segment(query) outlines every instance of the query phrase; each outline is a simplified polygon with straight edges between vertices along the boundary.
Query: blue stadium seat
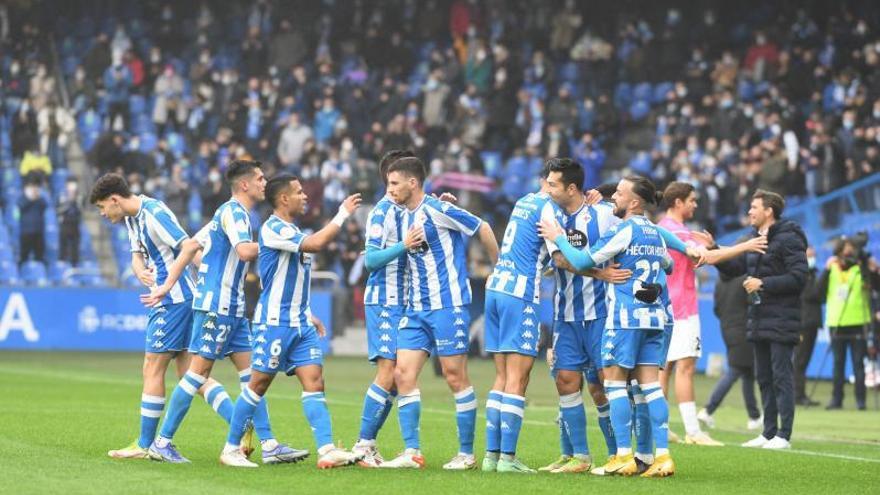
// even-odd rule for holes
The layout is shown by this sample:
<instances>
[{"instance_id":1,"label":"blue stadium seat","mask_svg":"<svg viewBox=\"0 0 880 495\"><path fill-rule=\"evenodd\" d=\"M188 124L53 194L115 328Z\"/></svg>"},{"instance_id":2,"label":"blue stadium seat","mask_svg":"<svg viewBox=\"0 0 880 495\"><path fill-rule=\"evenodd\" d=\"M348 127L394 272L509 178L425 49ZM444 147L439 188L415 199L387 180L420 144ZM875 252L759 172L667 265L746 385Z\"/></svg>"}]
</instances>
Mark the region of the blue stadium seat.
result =
<instances>
[{"instance_id":1,"label":"blue stadium seat","mask_svg":"<svg viewBox=\"0 0 880 495\"><path fill-rule=\"evenodd\" d=\"M19 283L19 273L17 265L13 260L0 260L0 285L14 285Z\"/></svg>"},{"instance_id":2,"label":"blue stadium seat","mask_svg":"<svg viewBox=\"0 0 880 495\"><path fill-rule=\"evenodd\" d=\"M632 87L629 83L621 82L616 87L614 92L613 101L614 105L618 108L621 109L629 107L633 98L633 92Z\"/></svg>"},{"instance_id":3,"label":"blue stadium seat","mask_svg":"<svg viewBox=\"0 0 880 495\"><path fill-rule=\"evenodd\" d=\"M140 135L140 150L143 152L148 153L152 151L156 148L158 142L158 138L154 133L150 132L146 132L141 134Z\"/></svg>"},{"instance_id":4,"label":"blue stadium seat","mask_svg":"<svg viewBox=\"0 0 880 495\"><path fill-rule=\"evenodd\" d=\"M650 105L646 102L648 101L640 100L633 103L629 108L629 113L634 121L640 121L645 118L649 114L650 110Z\"/></svg>"},{"instance_id":5,"label":"blue stadium seat","mask_svg":"<svg viewBox=\"0 0 880 495\"><path fill-rule=\"evenodd\" d=\"M49 276L50 281L55 285L63 285L68 276L68 271L72 268L69 262L62 260L58 260L50 265Z\"/></svg>"},{"instance_id":6,"label":"blue stadium seat","mask_svg":"<svg viewBox=\"0 0 880 495\"><path fill-rule=\"evenodd\" d=\"M666 94L674 88L673 83L669 82L660 82L655 85L653 91L653 95L652 102L655 104L663 103L666 99Z\"/></svg>"},{"instance_id":7,"label":"blue stadium seat","mask_svg":"<svg viewBox=\"0 0 880 495\"><path fill-rule=\"evenodd\" d=\"M650 102L652 98L653 94L653 89L650 83L644 82L636 85L633 91L633 100L638 101Z\"/></svg>"},{"instance_id":8,"label":"blue stadium seat","mask_svg":"<svg viewBox=\"0 0 880 495\"><path fill-rule=\"evenodd\" d=\"M57 168L52 173L50 182L53 195L54 198L58 198L65 188L67 179L70 177L69 169L63 168Z\"/></svg>"},{"instance_id":9,"label":"blue stadium seat","mask_svg":"<svg viewBox=\"0 0 880 495\"><path fill-rule=\"evenodd\" d=\"M26 261L22 266L20 275L23 282L29 285L44 286L48 285L48 279L46 267L41 261Z\"/></svg>"}]
</instances>

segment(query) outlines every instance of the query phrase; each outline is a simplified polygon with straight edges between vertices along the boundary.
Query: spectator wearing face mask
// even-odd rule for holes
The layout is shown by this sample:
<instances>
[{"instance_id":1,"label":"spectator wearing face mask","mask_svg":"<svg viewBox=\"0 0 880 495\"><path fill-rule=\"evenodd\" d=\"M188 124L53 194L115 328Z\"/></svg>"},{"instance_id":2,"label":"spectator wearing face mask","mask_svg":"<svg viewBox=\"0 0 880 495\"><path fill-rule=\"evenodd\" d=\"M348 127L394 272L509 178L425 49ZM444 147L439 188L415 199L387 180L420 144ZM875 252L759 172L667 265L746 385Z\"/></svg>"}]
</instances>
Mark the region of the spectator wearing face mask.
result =
<instances>
[{"instance_id":1,"label":"spectator wearing face mask","mask_svg":"<svg viewBox=\"0 0 880 495\"><path fill-rule=\"evenodd\" d=\"M228 199L229 193L225 185L218 167L213 165L209 171L207 181L200 187L200 194L202 202L202 219L209 219L220 205Z\"/></svg>"},{"instance_id":2,"label":"spectator wearing face mask","mask_svg":"<svg viewBox=\"0 0 880 495\"><path fill-rule=\"evenodd\" d=\"M65 185L65 189L60 199L57 209L60 228L60 249L59 258L68 262L73 266L77 266L79 261L80 229L81 217L82 217L80 205L81 199L78 190L78 184L76 178L69 178Z\"/></svg>"},{"instance_id":3,"label":"spectator wearing face mask","mask_svg":"<svg viewBox=\"0 0 880 495\"><path fill-rule=\"evenodd\" d=\"M29 260L32 256L37 261L45 263L45 225L44 214L49 205L42 194L41 181L34 179L29 179L24 189L24 195L19 199L20 223L20 252L19 265Z\"/></svg>"}]
</instances>

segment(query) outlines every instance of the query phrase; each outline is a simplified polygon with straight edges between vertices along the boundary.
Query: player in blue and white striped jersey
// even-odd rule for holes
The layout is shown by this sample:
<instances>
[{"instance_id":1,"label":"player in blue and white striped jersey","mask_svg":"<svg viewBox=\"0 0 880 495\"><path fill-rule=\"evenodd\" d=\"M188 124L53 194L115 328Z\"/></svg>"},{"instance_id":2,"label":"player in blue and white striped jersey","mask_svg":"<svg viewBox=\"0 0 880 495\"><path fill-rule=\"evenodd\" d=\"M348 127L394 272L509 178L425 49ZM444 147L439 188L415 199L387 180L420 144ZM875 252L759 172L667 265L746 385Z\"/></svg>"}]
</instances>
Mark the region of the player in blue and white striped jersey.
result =
<instances>
[{"instance_id":1,"label":"player in blue and white striped jersey","mask_svg":"<svg viewBox=\"0 0 880 495\"><path fill-rule=\"evenodd\" d=\"M643 215L658 200L654 184L642 177L628 177L620 181L614 197L616 207L615 214L625 221L614 227L588 251L581 251L570 244L563 228L557 222L541 222L541 231L545 238L554 239L566 259L578 270L587 269L612 260L633 272L633 278L623 283L615 284L608 294L609 310L602 342L606 392L611 403L611 416L617 444L617 455L602 468L605 474L634 475L638 469L632 453L631 438L632 410L626 390L626 379L632 370L648 405L653 439L657 448L657 461L642 475L648 477L674 474L674 463L669 455L667 433L668 407L658 380L659 368L664 362L667 309L664 305L662 267L667 259L667 244L661 231ZM702 255L690 247L686 251L692 259L701 260Z\"/></svg>"},{"instance_id":2,"label":"player in blue and white striped jersey","mask_svg":"<svg viewBox=\"0 0 880 495\"><path fill-rule=\"evenodd\" d=\"M490 226L463 209L425 194L423 184L426 174L424 165L418 158L401 158L390 165L388 177L388 193L394 201L405 208L402 214L402 229L419 228L424 229L424 241L416 248L408 250L408 288L406 312L399 325L397 360L395 370L395 380L399 395L398 401L399 419L406 447L402 455L380 466L392 468L418 468L424 465L419 442L420 394L417 381L421 369L431 353L437 352L447 382L455 397L459 438L459 453L443 468L448 469L469 469L477 466L472 452L476 414L476 399L466 371L471 297L467 266L467 239L477 234L492 263L497 262L498 246Z\"/></svg>"},{"instance_id":3,"label":"player in blue and white striped jersey","mask_svg":"<svg viewBox=\"0 0 880 495\"><path fill-rule=\"evenodd\" d=\"M606 313L606 281L619 282L631 277L631 272L601 265L596 269L587 272L574 269L551 241L551 254L555 263L556 289L553 334L553 367L559 397L560 417L573 448L573 456L565 462L561 458L550 470L556 473L576 473L588 471L592 464L586 430L586 414L581 393L585 371L588 378L587 385L596 407L598 422L610 451L613 445L611 423L602 416L607 403L597 370L601 369L601 341ZM579 249L586 249L593 245L612 227L620 222L610 205L588 197L583 191L584 172L580 164L568 158L551 159L547 182L549 194L560 208L557 218L565 230L570 243Z\"/></svg>"},{"instance_id":4,"label":"player in blue and white striped jersey","mask_svg":"<svg viewBox=\"0 0 880 495\"><path fill-rule=\"evenodd\" d=\"M107 174L98 179L91 193L90 202L98 207L101 215L114 223L125 222L131 247L133 271L145 286L153 287L166 281L169 268L180 251L181 246L188 237L171 211L161 201L141 195L134 195L123 177L117 174ZM153 442L165 402L165 373L172 360L176 358L178 374L182 375L189 365L189 355L183 352L188 341L192 324L192 301L194 285L188 273L173 285L169 293L150 311L146 334L140 432L139 438L126 448L108 452L109 456L115 458L147 458L149 445ZM222 417L231 418L232 403L222 385L211 379L199 391Z\"/></svg>"},{"instance_id":5,"label":"player in blue and white striped jersey","mask_svg":"<svg viewBox=\"0 0 880 495\"><path fill-rule=\"evenodd\" d=\"M335 218L318 232L307 236L294 222L294 217L304 214L307 198L298 179L290 174L281 174L271 179L266 186L266 195L273 208L273 213L262 226L259 237L259 272L263 289L254 313L253 370L250 380L236 404L226 444L220 456L221 464L237 467L258 467L242 453L240 446L243 434L277 373L282 371L289 375L295 374L303 386L302 401L304 412L313 432L318 448L318 467L322 469L350 465L362 456L338 448L333 444L330 416L324 395L324 382L322 373L323 357L320 337L324 335L323 325L312 314L309 306L312 254L324 250L339 233L344 222L360 204L360 194L349 196L342 204ZM298 451L295 461L308 455L308 451Z\"/></svg>"},{"instance_id":6,"label":"player in blue and white striped jersey","mask_svg":"<svg viewBox=\"0 0 880 495\"><path fill-rule=\"evenodd\" d=\"M170 442L189 408L196 389L208 379L215 361L228 355L239 373L241 388L245 387L250 378L251 340L250 323L244 315L244 278L250 263L257 258L258 244L252 241L248 211L263 200L266 181L259 162L235 159L227 168L226 177L232 191L232 198L218 208L211 222L201 229L194 238L185 241L177 258L168 270L168 277L164 284L140 298L148 306L154 306L162 300L199 251L203 251L199 265L194 302L193 329L188 350L193 356L188 370L174 390L160 433L149 449L152 458L169 462L187 462ZM261 401L254 418L253 426L261 441L263 463L292 462L299 455L287 446L276 441L272 433L265 401ZM249 439L242 445L249 455L252 450Z\"/></svg>"},{"instance_id":7,"label":"player in blue and white striped jersey","mask_svg":"<svg viewBox=\"0 0 880 495\"><path fill-rule=\"evenodd\" d=\"M365 394L359 438L352 450L365 456L358 464L365 467L376 467L384 461L376 444L377 436L391 410L396 393L393 374L396 359L398 326L405 307L406 271L406 249L418 246L423 240L420 229L412 229L404 234L400 223L401 207L386 194L370 212L367 218L365 241L365 267L369 273L364 297L368 352L368 359L376 365L376 374ZM379 171L383 182L387 182L388 167L397 159L415 156L412 152L405 150L391 150L384 155L379 163Z\"/></svg>"}]
</instances>

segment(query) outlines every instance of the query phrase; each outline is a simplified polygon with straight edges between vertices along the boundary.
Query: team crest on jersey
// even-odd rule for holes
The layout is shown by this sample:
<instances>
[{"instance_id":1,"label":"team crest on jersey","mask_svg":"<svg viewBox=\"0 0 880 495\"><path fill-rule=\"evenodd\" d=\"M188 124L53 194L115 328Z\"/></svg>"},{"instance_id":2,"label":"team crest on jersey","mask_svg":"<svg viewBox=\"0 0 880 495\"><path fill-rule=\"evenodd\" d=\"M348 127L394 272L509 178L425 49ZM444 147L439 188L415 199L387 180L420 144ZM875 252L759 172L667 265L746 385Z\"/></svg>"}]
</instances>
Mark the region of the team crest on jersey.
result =
<instances>
[{"instance_id":1,"label":"team crest on jersey","mask_svg":"<svg viewBox=\"0 0 880 495\"><path fill-rule=\"evenodd\" d=\"M398 328L404 328L407 326L408 322L408 317L402 317L399 322Z\"/></svg>"},{"instance_id":2,"label":"team crest on jersey","mask_svg":"<svg viewBox=\"0 0 880 495\"><path fill-rule=\"evenodd\" d=\"M527 330L525 332L521 334L521 337L525 339L532 339L534 338L534 334L531 331Z\"/></svg>"},{"instance_id":3,"label":"team crest on jersey","mask_svg":"<svg viewBox=\"0 0 880 495\"><path fill-rule=\"evenodd\" d=\"M279 235L284 238L286 239L290 239L291 238L296 234L296 230L289 226L283 226L280 230Z\"/></svg>"},{"instance_id":4,"label":"team crest on jersey","mask_svg":"<svg viewBox=\"0 0 880 495\"><path fill-rule=\"evenodd\" d=\"M528 318L523 322L523 326L532 327L536 326L535 325L535 322L530 318Z\"/></svg>"},{"instance_id":5,"label":"team crest on jersey","mask_svg":"<svg viewBox=\"0 0 880 495\"><path fill-rule=\"evenodd\" d=\"M382 225L378 224L373 224L370 228L369 233L369 237L372 238L380 238L383 232L383 228Z\"/></svg>"},{"instance_id":6,"label":"team crest on jersey","mask_svg":"<svg viewBox=\"0 0 880 495\"><path fill-rule=\"evenodd\" d=\"M587 245L587 238L586 234L576 229L567 229L566 233L568 241L573 247L580 249Z\"/></svg>"},{"instance_id":7,"label":"team crest on jersey","mask_svg":"<svg viewBox=\"0 0 880 495\"><path fill-rule=\"evenodd\" d=\"M386 333L384 334L382 334L379 340L385 342L390 342L391 340L390 336Z\"/></svg>"}]
</instances>

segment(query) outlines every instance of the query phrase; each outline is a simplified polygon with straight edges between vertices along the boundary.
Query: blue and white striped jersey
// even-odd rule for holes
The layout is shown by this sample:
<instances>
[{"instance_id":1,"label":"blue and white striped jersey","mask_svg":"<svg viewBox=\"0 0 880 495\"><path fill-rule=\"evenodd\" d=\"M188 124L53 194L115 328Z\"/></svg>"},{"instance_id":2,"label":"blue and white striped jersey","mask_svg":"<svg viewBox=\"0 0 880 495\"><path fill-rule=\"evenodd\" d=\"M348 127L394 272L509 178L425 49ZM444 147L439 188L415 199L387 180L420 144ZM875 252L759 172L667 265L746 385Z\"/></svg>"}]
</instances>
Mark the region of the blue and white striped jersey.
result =
<instances>
[{"instance_id":1,"label":"blue and white striped jersey","mask_svg":"<svg viewBox=\"0 0 880 495\"><path fill-rule=\"evenodd\" d=\"M309 303L312 259L311 254L300 252L300 245L307 236L296 225L289 223L272 214L261 228L259 236L259 250L258 269L262 285L262 291L254 313L253 322L282 327L308 327L311 314Z\"/></svg>"},{"instance_id":2,"label":"blue and white striped jersey","mask_svg":"<svg viewBox=\"0 0 880 495\"><path fill-rule=\"evenodd\" d=\"M250 263L240 260L234 246L244 242L252 242L250 222L248 212L242 204L232 198L217 209L211 221L196 234L195 239L203 246L203 254L196 284L196 296L193 303L193 309L210 312L215 312L222 315L241 317L245 316L244 282Z\"/></svg>"},{"instance_id":3,"label":"blue and white striped jersey","mask_svg":"<svg viewBox=\"0 0 880 495\"><path fill-rule=\"evenodd\" d=\"M366 285L364 300L365 305L397 306L405 304L405 286L406 258L402 256L382 267L370 273ZM404 237L400 222L402 208L386 196L381 199L370 212L367 220L366 243L366 248L384 249L402 241Z\"/></svg>"},{"instance_id":4,"label":"blue and white striped jersey","mask_svg":"<svg viewBox=\"0 0 880 495\"><path fill-rule=\"evenodd\" d=\"M555 321L590 321L605 317L607 313L605 283L592 277L577 275L571 272L556 268ZM566 230L569 242L576 248L587 249L596 244L602 236L621 221L614 213L613 208L610 204L602 202L591 206L584 205L576 212L569 215L561 212L560 224ZM555 251L555 245L550 252ZM602 266L597 263L597 268Z\"/></svg>"},{"instance_id":5,"label":"blue and white striped jersey","mask_svg":"<svg viewBox=\"0 0 880 495\"><path fill-rule=\"evenodd\" d=\"M146 258L147 266L155 269L156 285L162 285L167 278L168 270L179 253L181 243L189 237L181 227L173 212L161 201L141 195L141 207L136 215L124 217L132 253L142 253ZM195 287L189 272L185 272L162 301L161 305L182 303L192 300Z\"/></svg>"},{"instance_id":6,"label":"blue and white striped jersey","mask_svg":"<svg viewBox=\"0 0 880 495\"><path fill-rule=\"evenodd\" d=\"M543 272L550 260L549 251L556 248L555 244L540 237L537 230L537 224L543 219L555 219L561 212L558 206L546 193L529 193L517 201L510 216L500 247L499 258L487 282L487 290L503 293L537 304L540 302L540 283Z\"/></svg>"},{"instance_id":7,"label":"blue and white striped jersey","mask_svg":"<svg viewBox=\"0 0 880 495\"><path fill-rule=\"evenodd\" d=\"M472 296L467 267L467 239L477 232L482 222L480 218L459 207L430 196L426 195L421 204L412 211L404 209L401 216L401 228L404 233L412 226L424 226L425 240L421 247L408 251L408 295L407 305L416 311L444 309L469 304Z\"/></svg>"},{"instance_id":8,"label":"blue and white striped jersey","mask_svg":"<svg viewBox=\"0 0 880 495\"><path fill-rule=\"evenodd\" d=\"M633 276L625 283L612 285L612 290L607 291L609 308L606 323L607 329L639 329L662 330L666 324L668 307L664 306L665 298L660 296L654 303L645 303L635 298L635 293L646 283L665 283L666 278L662 268L663 261L667 254L666 244L655 225L643 216L633 216L608 231L590 251L591 258L598 264L612 260L620 264L620 268L632 270ZM663 287L664 293L669 289Z\"/></svg>"}]
</instances>

